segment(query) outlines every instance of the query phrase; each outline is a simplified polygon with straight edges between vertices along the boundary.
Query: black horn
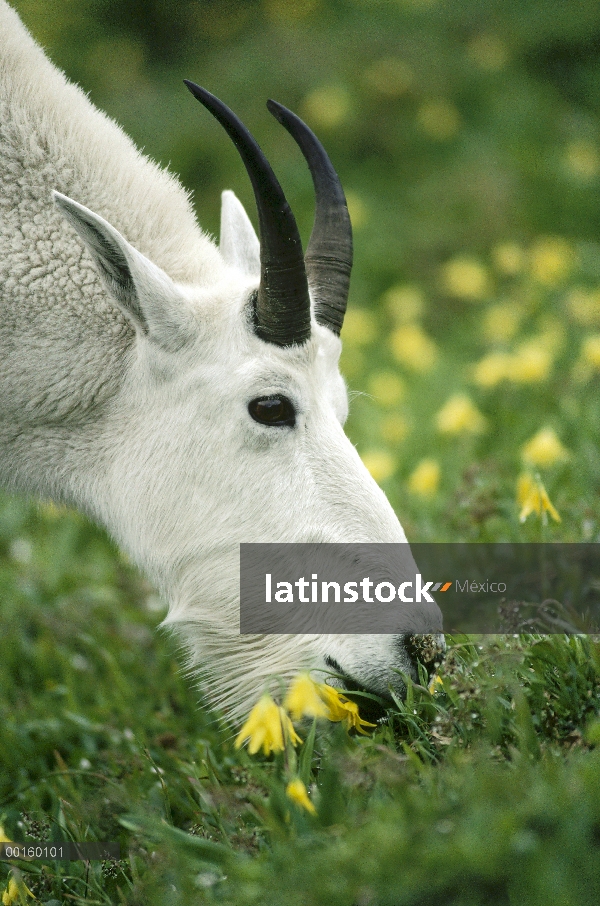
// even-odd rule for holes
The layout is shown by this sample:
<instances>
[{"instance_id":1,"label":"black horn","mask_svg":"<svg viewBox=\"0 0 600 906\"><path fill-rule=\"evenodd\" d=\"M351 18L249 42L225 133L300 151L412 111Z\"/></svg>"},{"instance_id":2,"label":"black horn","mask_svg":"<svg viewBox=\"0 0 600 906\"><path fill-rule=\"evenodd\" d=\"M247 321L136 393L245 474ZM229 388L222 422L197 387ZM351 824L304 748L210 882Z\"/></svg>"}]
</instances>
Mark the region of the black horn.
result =
<instances>
[{"instance_id":1,"label":"black horn","mask_svg":"<svg viewBox=\"0 0 600 906\"><path fill-rule=\"evenodd\" d=\"M316 194L316 208L313 228L305 257L305 262L308 280L315 302L315 316L317 321L339 335L342 327L347 304L353 256L352 229L345 196L339 179L323 146L307 125L295 114L277 102L268 100L267 108L292 136L300 148L309 166Z\"/></svg>"},{"instance_id":2,"label":"black horn","mask_svg":"<svg viewBox=\"0 0 600 906\"><path fill-rule=\"evenodd\" d=\"M188 89L213 115L226 130L239 152L252 183L258 211L260 236L261 278L255 306L255 331L263 340L282 347L301 344L310 338L310 298L300 236L295 219L279 183L257 142L233 112L223 103L209 92L190 81L184 80Z\"/></svg>"}]
</instances>

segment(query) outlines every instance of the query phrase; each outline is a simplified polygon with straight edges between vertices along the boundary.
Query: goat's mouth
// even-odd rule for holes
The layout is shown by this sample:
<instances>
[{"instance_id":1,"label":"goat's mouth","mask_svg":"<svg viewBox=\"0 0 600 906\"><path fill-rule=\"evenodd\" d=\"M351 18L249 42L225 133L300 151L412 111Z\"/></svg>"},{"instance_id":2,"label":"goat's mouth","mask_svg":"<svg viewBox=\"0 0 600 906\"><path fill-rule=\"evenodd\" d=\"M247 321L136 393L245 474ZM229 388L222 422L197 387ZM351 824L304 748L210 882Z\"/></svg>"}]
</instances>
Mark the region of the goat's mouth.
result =
<instances>
[{"instance_id":1,"label":"goat's mouth","mask_svg":"<svg viewBox=\"0 0 600 906\"><path fill-rule=\"evenodd\" d=\"M343 669L337 660L329 655L324 658L325 664L333 673L327 682L343 691L344 696L358 705L361 717L372 723L384 723L387 719L387 712L398 704L398 699L405 699L406 687L405 677L416 683L424 682L427 687L431 679L444 659L446 648L444 637L439 633L405 635L401 641L410 659L410 666L404 674L400 669L394 669L393 694L390 687L387 693L380 688L375 691L357 680ZM421 678L421 666L425 669L428 678L427 682Z\"/></svg>"},{"instance_id":2,"label":"goat's mouth","mask_svg":"<svg viewBox=\"0 0 600 906\"><path fill-rule=\"evenodd\" d=\"M324 659L326 664L335 674L330 678L336 681L330 684L341 690L346 698L358 705L361 717L365 720L377 724L384 723L387 719L387 709L394 704L392 698L375 693L346 673L334 658L328 656Z\"/></svg>"}]
</instances>

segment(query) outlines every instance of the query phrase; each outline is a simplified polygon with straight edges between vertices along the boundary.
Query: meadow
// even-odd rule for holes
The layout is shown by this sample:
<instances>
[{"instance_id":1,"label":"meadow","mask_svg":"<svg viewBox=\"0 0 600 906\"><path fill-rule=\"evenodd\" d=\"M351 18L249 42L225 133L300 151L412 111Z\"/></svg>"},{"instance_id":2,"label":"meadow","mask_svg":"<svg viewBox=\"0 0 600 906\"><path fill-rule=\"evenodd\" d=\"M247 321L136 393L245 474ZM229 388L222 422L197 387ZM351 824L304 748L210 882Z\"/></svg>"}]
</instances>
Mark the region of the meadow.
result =
<instances>
[{"instance_id":1,"label":"meadow","mask_svg":"<svg viewBox=\"0 0 600 906\"><path fill-rule=\"evenodd\" d=\"M190 101L180 79L190 77L223 97L250 126L280 177L306 240L312 221L312 188L300 154L263 106L270 95L300 113L324 141L346 189L355 232L355 267L341 365L352 399L347 430L369 470L387 493L411 541L600 542L600 93L598 85L600 14L593 0L557 2L444 0L222 0L189 3L81 0L56 6L13 0L24 21L56 62L154 158L168 164L193 191L200 223L217 234L219 192L233 187L254 217L251 191L234 150ZM238 731L206 706L173 641L157 628L166 611L156 593L98 528L50 501L30 501L4 495L0 502L0 824L9 839L115 840L122 844L120 862L0 863L3 902L58 904L235 904L239 906L509 906L580 906L600 901L600 641L597 636L510 634L482 637L450 636L446 660L431 686L423 674L365 735L339 721L301 717L294 724L303 742L268 756L234 744ZM311 798L288 789L297 776Z\"/></svg>"}]
</instances>

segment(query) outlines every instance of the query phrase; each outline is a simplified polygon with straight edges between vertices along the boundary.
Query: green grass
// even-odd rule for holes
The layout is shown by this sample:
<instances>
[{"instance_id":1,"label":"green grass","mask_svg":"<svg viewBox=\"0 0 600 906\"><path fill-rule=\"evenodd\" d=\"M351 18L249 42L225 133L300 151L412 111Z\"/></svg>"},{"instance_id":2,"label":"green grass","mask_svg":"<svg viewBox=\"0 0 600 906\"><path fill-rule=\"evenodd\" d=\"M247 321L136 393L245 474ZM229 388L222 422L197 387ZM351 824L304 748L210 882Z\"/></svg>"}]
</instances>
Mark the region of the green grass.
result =
<instances>
[{"instance_id":1,"label":"green grass","mask_svg":"<svg viewBox=\"0 0 600 906\"><path fill-rule=\"evenodd\" d=\"M119 864L50 863L20 864L27 884L42 902L150 904L208 902L239 904L415 904L594 903L600 890L600 708L600 641L587 636L497 636L476 641L455 636L433 694L420 684L410 684L407 699L389 711L388 721L368 737L351 738L340 725L320 726L304 774L319 813L314 819L285 798L285 762L233 749L231 730L203 707L190 684L182 678L174 645L155 629L160 617L153 592L122 559L103 535L74 514L5 499L1 511L1 580L3 606L0 657L1 710L0 813L8 837L120 841L123 857ZM299 728L308 746L310 726Z\"/></svg>"}]
</instances>

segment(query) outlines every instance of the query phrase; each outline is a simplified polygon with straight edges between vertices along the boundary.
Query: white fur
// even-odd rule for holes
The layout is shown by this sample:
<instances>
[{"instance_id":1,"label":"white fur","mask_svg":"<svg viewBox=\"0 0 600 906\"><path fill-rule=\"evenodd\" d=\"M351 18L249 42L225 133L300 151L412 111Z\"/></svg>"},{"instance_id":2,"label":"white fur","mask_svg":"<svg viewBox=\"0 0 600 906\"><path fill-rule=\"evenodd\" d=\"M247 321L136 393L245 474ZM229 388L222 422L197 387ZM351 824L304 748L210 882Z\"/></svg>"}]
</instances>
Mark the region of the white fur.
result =
<instances>
[{"instance_id":1,"label":"white fur","mask_svg":"<svg viewBox=\"0 0 600 906\"><path fill-rule=\"evenodd\" d=\"M264 541L405 542L405 535L392 509L342 430L348 400L338 366L341 343L331 332L313 322L311 341L301 347L281 348L263 342L252 332L247 299L258 284L259 243L242 205L231 192L224 193L220 251L198 228L187 196L176 179L139 154L129 139L47 60L8 5L0 0L0 481L7 487L67 501L104 525L157 586L171 607L165 622L176 629L187 649L192 669L205 680L212 700L237 717L256 699L270 673L288 676L303 668L324 668L326 656L335 658L349 677L379 693L401 685L397 670L413 670L399 636L305 636L243 637L238 634L239 543ZM299 413L296 428L273 429L253 422L246 408L252 398L276 393L290 397ZM431 614L415 615L415 631L433 630Z\"/></svg>"},{"instance_id":2,"label":"white fur","mask_svg":"<svg viewBox=\"0 0 600 906\"><path fill-rule=\"evenodd\" d=\"M260 250L259 241L243 206L232 191L227 190L222 193L222 202L219 249L226 264L236 268L247 277L258 279L260 275Z\"/></svg>"}]
</instances>

